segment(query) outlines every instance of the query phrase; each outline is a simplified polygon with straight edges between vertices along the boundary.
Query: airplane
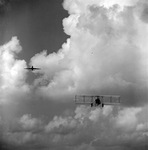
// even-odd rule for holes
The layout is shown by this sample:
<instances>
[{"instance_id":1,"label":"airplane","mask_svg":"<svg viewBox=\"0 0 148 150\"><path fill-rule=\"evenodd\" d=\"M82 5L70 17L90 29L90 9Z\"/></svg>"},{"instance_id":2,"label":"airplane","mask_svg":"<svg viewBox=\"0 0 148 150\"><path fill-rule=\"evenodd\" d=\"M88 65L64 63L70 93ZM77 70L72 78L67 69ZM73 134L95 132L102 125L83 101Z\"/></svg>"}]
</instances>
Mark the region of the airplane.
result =
<instances>
[{"instance_id":1,"label":"airplane","mask_svg":"<svg viewBox=\"0 0 148 150\"><path fill-rule=\"evenodd\" d=\"M121 103L120 98L120 96L116 95L75 95L75 100L74 98L75 104L82 105L90 105L92 107L101 106L103 109L104 105L114 105L119 104Z\"/></svg>"},{"instance_id":2,"label":"airplane","mask_svg":"<svg viewBox=\"0 0 148 150\"><path fill-rule=\"evenodd\" d=\"M32 66L33 67L23 68L25 69L32 70L32 71L36 70L40 70L40 68L35 68Z\"/></svg>"}]
</instances>

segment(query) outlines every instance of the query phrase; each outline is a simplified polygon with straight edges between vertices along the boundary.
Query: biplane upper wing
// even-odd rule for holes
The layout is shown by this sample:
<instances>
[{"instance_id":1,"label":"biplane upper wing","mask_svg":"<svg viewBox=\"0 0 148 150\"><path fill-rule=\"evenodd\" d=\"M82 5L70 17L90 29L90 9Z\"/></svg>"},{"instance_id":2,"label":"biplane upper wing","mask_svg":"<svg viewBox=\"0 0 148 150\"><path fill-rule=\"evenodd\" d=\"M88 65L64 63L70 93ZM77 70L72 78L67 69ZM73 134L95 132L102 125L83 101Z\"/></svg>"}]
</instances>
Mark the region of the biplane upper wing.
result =
<instances>
[{"instance_id":1,"label":"biplane upper wing","mask_svg":"<svg viewBox=\"0 0 148 150\"><path fill-rule=\"evenodd\" d=\"M88 96L84 95L75 95L75 104L80 104L85 105L90 104L94 102L94 96L90 96L86 95Z\"/></svg>"},{"instance_id":2,"label":"biplane upper wing","mask_svg":"<svg viewBox=\"0 0 148 150\"><path fill-rule=\"evenodd\" d=\"M94 103L96 98L99 98L102 104L103 103L105 105L109 105L120 104L120 96L116 95L75 95L75 104L86 105L88 105Z\"/></svg>"},{"instance_id":3,"label":"biplane upper wing","mask_svg":"<svg viewBox=\"0 0 148 150\"><path fill-rule=\"evenodd\" d=\"M121 103L120 96L116 95L102 95L100 96L101 102L105 105L111 105L120 104Z\"/></svg>"}]
</instances>

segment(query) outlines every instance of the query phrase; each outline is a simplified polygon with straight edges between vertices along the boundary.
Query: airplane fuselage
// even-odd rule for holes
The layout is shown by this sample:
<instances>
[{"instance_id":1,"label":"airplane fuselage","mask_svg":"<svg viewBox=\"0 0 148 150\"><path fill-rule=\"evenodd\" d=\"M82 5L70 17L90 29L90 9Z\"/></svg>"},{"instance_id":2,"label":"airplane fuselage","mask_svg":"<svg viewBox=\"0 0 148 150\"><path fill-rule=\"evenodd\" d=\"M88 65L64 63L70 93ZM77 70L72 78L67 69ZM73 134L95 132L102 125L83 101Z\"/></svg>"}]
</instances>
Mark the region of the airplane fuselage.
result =
<instances>
[{"instance_id":1,"label":"airplane fuselage","mask_svg":"<svg viewBox=\"0 0 148 150\"><path fill-rule=\"evenodd\" d=\"M34 68L33 66L29 68L26 68L24 69L33 70L31 71L36 70L40 70L40 68Z\"/></svg>"}]
</instances>

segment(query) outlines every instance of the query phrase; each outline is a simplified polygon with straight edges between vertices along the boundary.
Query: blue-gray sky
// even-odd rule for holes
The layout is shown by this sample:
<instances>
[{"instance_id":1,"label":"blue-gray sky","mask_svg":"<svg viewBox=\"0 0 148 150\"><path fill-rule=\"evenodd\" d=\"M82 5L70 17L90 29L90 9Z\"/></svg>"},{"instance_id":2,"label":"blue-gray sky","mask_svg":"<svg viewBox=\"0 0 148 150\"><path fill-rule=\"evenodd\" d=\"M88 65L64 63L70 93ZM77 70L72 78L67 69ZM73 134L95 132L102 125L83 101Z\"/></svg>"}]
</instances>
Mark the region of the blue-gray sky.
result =
<instances>
[{"instance_id":1,"label":"blue-gray sky","mask_svg":"<svg viewBox=\"0 0 148 150\"><path fill-rule=\"evenodd\" d=\"M85 0L0 0L0 102L0 149L7 150L24 150L28 149L33 150L39 149L40 150L85 150L134 150L138 149L146 150L148 147L147 143L148 139L148 105L147 101L148 97L147 93L148 89L148 54L147 50L148 46L148 27L147 20L148 4L147 0ZM102 109L88 106L76 106L73 100L75 94L98 95L121 95L121 104L117 106L106 106ZM32 72L24 69L30 64L42 69Z\"/></svg>"}]
</instances>

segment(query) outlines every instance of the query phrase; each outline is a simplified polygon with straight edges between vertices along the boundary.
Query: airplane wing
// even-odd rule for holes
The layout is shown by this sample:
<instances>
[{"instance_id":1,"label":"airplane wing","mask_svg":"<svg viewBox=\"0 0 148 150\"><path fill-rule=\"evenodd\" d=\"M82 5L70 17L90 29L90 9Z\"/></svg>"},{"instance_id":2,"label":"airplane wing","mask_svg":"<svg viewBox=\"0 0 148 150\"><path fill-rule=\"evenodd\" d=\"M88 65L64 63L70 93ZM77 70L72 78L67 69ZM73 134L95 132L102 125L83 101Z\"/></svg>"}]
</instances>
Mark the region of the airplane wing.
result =
<instances>
[{"instance_id":1,"label":"airplane wing","mask_svg":"<svg viewBox=\"0 0 148 150\"><path fill-rule=\"evenodd\" d=\"M75 104L80 104L85 105L89 104L89 105L94 102L95 98L94 100L94 96L90 96L86 95L88 96L84 95L75 95L75 99L73 100L75 100Z\"/></svg>"},{"instance_id":2,"label":"airplane wing","mask_svg":"<svg viewBox=\"0 0 148 150\"><path fill-rule=\"evenodd\" d=\"M23 69L33 70L31 71L36 70L40 70L40 68L25 68Z\"/></svg>"},{"instance_id":3,"label":"airplane wing","mask_svg":"<svg viewBox=\"0 0 148 150\"><path fill-rule=\"evenodd\" d=\"M75 104L84 105L92 105L90 104L95 103L95 99L98 98L100 99L101 103L103 103L105 105L112 105L119 104L121 103L120 98L120 96L116 95L75 95Z\"/></svg>"},{"instance_id":4,"label":"airplane wing","mask_svg":"<svg viewBox=\"0 0 148 150\"><path fill-rule=\"evenodd\" d=\"M32 68L23 68L25 69L32 70Z\"/></svg>"},{"instance_id":5,"label":"airplane wing","mask_svg":"<svg viewBox=\"0 0 148 150\"><path fill-rule=\"evenodd\" d=\"M33 68L33 70L40 70L40 68Z\"/></svg>"}]
</instances>

